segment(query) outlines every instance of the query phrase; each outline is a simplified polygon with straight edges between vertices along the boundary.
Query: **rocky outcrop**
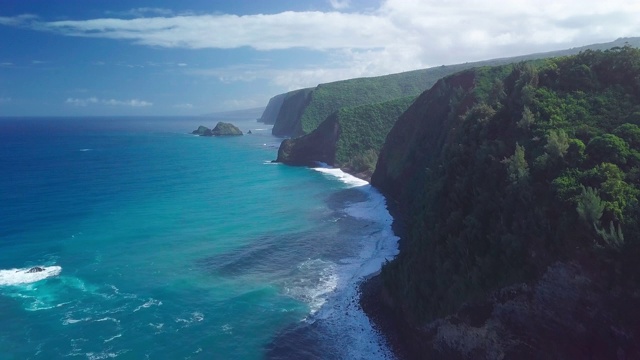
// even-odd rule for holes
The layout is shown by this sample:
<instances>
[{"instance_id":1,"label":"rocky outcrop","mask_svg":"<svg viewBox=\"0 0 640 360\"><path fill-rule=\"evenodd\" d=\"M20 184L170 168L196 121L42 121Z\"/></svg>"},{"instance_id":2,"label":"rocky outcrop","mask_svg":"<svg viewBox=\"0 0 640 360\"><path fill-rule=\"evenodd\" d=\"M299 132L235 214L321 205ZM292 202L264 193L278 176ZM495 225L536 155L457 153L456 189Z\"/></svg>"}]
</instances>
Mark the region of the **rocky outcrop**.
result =
<instances>
[{"instance_id":1,"label":"rocky outcrop","mask_svg":"<svg viewBox=\"0 0 640 360\"><path fill-rule=\"evenodd\" d=\"M338 139L340 127L337 120L337 116L332 116L324 122L316 130L309 134L295 139L286 139L281 143L276 161L290 165L313 166L318 162L326 163L333 166L335 162L336 150L336 143Z\"/></svg>"},{"instance_id":2,"label":"rocky outcrop","mask_svg":"<svg viewBox=\"0 0 640 360\"><path fill-rule=\"evenodd\" d=\"M212 131L211 131L213 136L236 136L243 135L242 131L234 125L230 123L220 122L218 122Z\"/></svg>"},{"instance_id":3,"label":"rocky outcrop","mask_svg":"<svg viewBox=\"0 0 640 360\"><path fill-rule=\"evenodd\" d=\"M218 122L214 129L210 129L204 126L200 126L195 130L191 133L200 136L234 136L243 135L242 131L234 125L230 123Z\"/></svg>"},{"instance_id":4,"label":"rocky outcrop","mask_svg":"<svg viewBox=\"0 0 640 360\"><path fill-rule=\"evenodd\" d=\"M270 99L267 106L258 121L268 125L272 125L275 124L278 114L283 103L287 95L287 93L283 94L280 94Z\"/></svg>"},{"instance_id":5,"label":"rocky outcrop","mask_svg":"<svg viewBox=\"0 0 640 360\"><path fill-rule=\"evenodd\" d=\"M374 169L379 151L389 131L397 119L413 101L415 97L406 97L386 102L359 106L342 108L331 115L316 129L309 134L298 138L285 140L281 144L276 161L292 165L307 165L322 162L335 167L339 167L345 171L368 181Z\"/></svg>"},{"instance_id":6,"label":"rocky outcrop","mask_svg":"<svg viewBox=\"0 0 640 360\"><path fill-rule=\"evenodd\" d=\"M192 131L192 134L202 136L211 136L213 135L210 129L206 127L201 125L196 130Z\"/></svg>"}]
</instances>

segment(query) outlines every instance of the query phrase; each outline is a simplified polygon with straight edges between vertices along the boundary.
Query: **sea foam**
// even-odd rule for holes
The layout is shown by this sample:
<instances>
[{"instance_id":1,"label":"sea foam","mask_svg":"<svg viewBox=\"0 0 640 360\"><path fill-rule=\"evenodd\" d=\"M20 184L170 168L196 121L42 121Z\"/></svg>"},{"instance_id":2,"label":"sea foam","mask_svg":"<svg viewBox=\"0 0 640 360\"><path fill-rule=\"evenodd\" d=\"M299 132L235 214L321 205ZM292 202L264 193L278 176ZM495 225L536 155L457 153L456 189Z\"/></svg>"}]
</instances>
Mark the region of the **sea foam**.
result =
<instances>
[{"instance_id":1,"label":"sea foam","mask_svg":"<svg viewBox=\"0 0 640 360\"><path fill-rule=\"evenodd\" d=\"M312 169L340 181L350 188L356 188L367 195L367 200L350 204L343 211L349 216L373 223L370 232L362 235L360 251L357 256L341 260L336 268L337 282L334 290L330 295L322 308L313 316L330 326L326 328L336 336L330 336L337 341L336 347L343 351L343 355L347 358L389 359L394 358L380 334L376 331L368 318L359 305L359 284L368 277L379 271L385 262L394 258L398 253L398 237L393 233L392 226L393 219L387 210L385 197L367 182L344 172L339 169L329 168L320 163L321 167Z\"/></svg>"},{"instance_id":2,"label":"sea foam","mask_svg":"<svg viewBox=\"0 0 640 360\"><path fill-rule=\"evenodd\" d=\"M0 286L7 286L28 284L40 281L50 277L59 275L62 269L60 266L42 266L43 271L30 273L28 271L32 268L19 268L0 270Z\"/></svg>"}]
</instances>

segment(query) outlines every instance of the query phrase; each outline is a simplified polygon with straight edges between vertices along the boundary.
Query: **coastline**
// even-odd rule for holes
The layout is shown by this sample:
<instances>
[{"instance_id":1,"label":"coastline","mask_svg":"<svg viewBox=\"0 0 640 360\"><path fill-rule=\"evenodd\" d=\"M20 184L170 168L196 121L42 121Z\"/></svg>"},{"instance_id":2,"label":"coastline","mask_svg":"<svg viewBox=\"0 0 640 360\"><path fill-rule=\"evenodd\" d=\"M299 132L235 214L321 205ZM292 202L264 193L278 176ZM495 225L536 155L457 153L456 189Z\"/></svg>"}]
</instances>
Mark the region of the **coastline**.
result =
<instances>
[{"instance_id":1,"label":"coastline","mask_svg":"<svg viewBox=\"0 0 640 360\"><path fill-rule=\"evenodd\" d=\"M399 360L424 358L424 349L419 346L422 333L417 329L404 321L403 317L397 314L389 307L389 303L385 301L384 293L380 276L382 263L376 270L364 275L355 283L356 299L357 304L371 324L374 330L382 339L395 358ZM356 172L348 168L338 168L324 167L318 168L310 167L314 170L324 172L333 171L332 175L340 178L347 183L368 186L383 199L386 211L391 221L389 228L391 235L396 241L396 248L399 249L401 240L397 235L399 231L397 219L392 216L387 204L387 199L374 187L370 184L371 172ZM356 179L347 179L349 176ZM397 254L392 258L386 260L392 260Z\"/></svg>"}]
</instances>

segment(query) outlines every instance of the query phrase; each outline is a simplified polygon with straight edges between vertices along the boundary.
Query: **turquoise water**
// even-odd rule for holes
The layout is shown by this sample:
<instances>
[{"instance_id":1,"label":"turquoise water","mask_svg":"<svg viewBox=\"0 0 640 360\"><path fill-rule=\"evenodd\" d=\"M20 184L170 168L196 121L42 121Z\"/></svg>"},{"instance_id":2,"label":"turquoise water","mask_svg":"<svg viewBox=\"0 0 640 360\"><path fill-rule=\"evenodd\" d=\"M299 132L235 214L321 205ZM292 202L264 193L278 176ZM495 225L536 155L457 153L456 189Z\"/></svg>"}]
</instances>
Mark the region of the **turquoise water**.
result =
<instances>
[{"instance_id":1,"label":"turquoise water","mask_svg":"<svg viewBox=\"0 0 640 360\"><path fill-rule=\"evenodd\" d=\"M0 358L44 359L74 357L93 359L109 358L232 359L291 358L388 358L389 352L357 306L355 285L362 277L376 270L384 259L395 255L395 243L382 197L366 185L335 170L298 168L272 164L280 140L270 135L270 128L251 120L235 122L242 130L254 133L243 137L207 138L186 134L200 124L213 125L202 118L103 118L5 119L0 121ZM30 275L25 271L34 266L44 266L47 271Z\"/></svg>"}]
</instances>

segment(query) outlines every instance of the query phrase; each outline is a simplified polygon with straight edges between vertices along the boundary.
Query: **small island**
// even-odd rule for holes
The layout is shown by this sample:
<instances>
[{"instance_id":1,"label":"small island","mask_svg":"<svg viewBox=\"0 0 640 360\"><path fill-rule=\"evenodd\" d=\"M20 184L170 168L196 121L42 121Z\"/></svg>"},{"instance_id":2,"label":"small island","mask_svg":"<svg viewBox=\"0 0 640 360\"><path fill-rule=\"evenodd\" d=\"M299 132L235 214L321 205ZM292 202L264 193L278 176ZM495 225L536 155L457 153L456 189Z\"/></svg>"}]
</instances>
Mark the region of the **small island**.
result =
<instances>
[{"instance_id":1,"label":"small island","mask_svg":"<svg viewBox=\"0 0 640 360\"><path fill-rule=\"evenodd\" d=\"M211 129L204 126L199 126L197 130L192 131L192 134L202 136L236 136L243 135L242 131L234 125L230 123L218 122L212 131Z\"/></svg>"}]
</instances>

